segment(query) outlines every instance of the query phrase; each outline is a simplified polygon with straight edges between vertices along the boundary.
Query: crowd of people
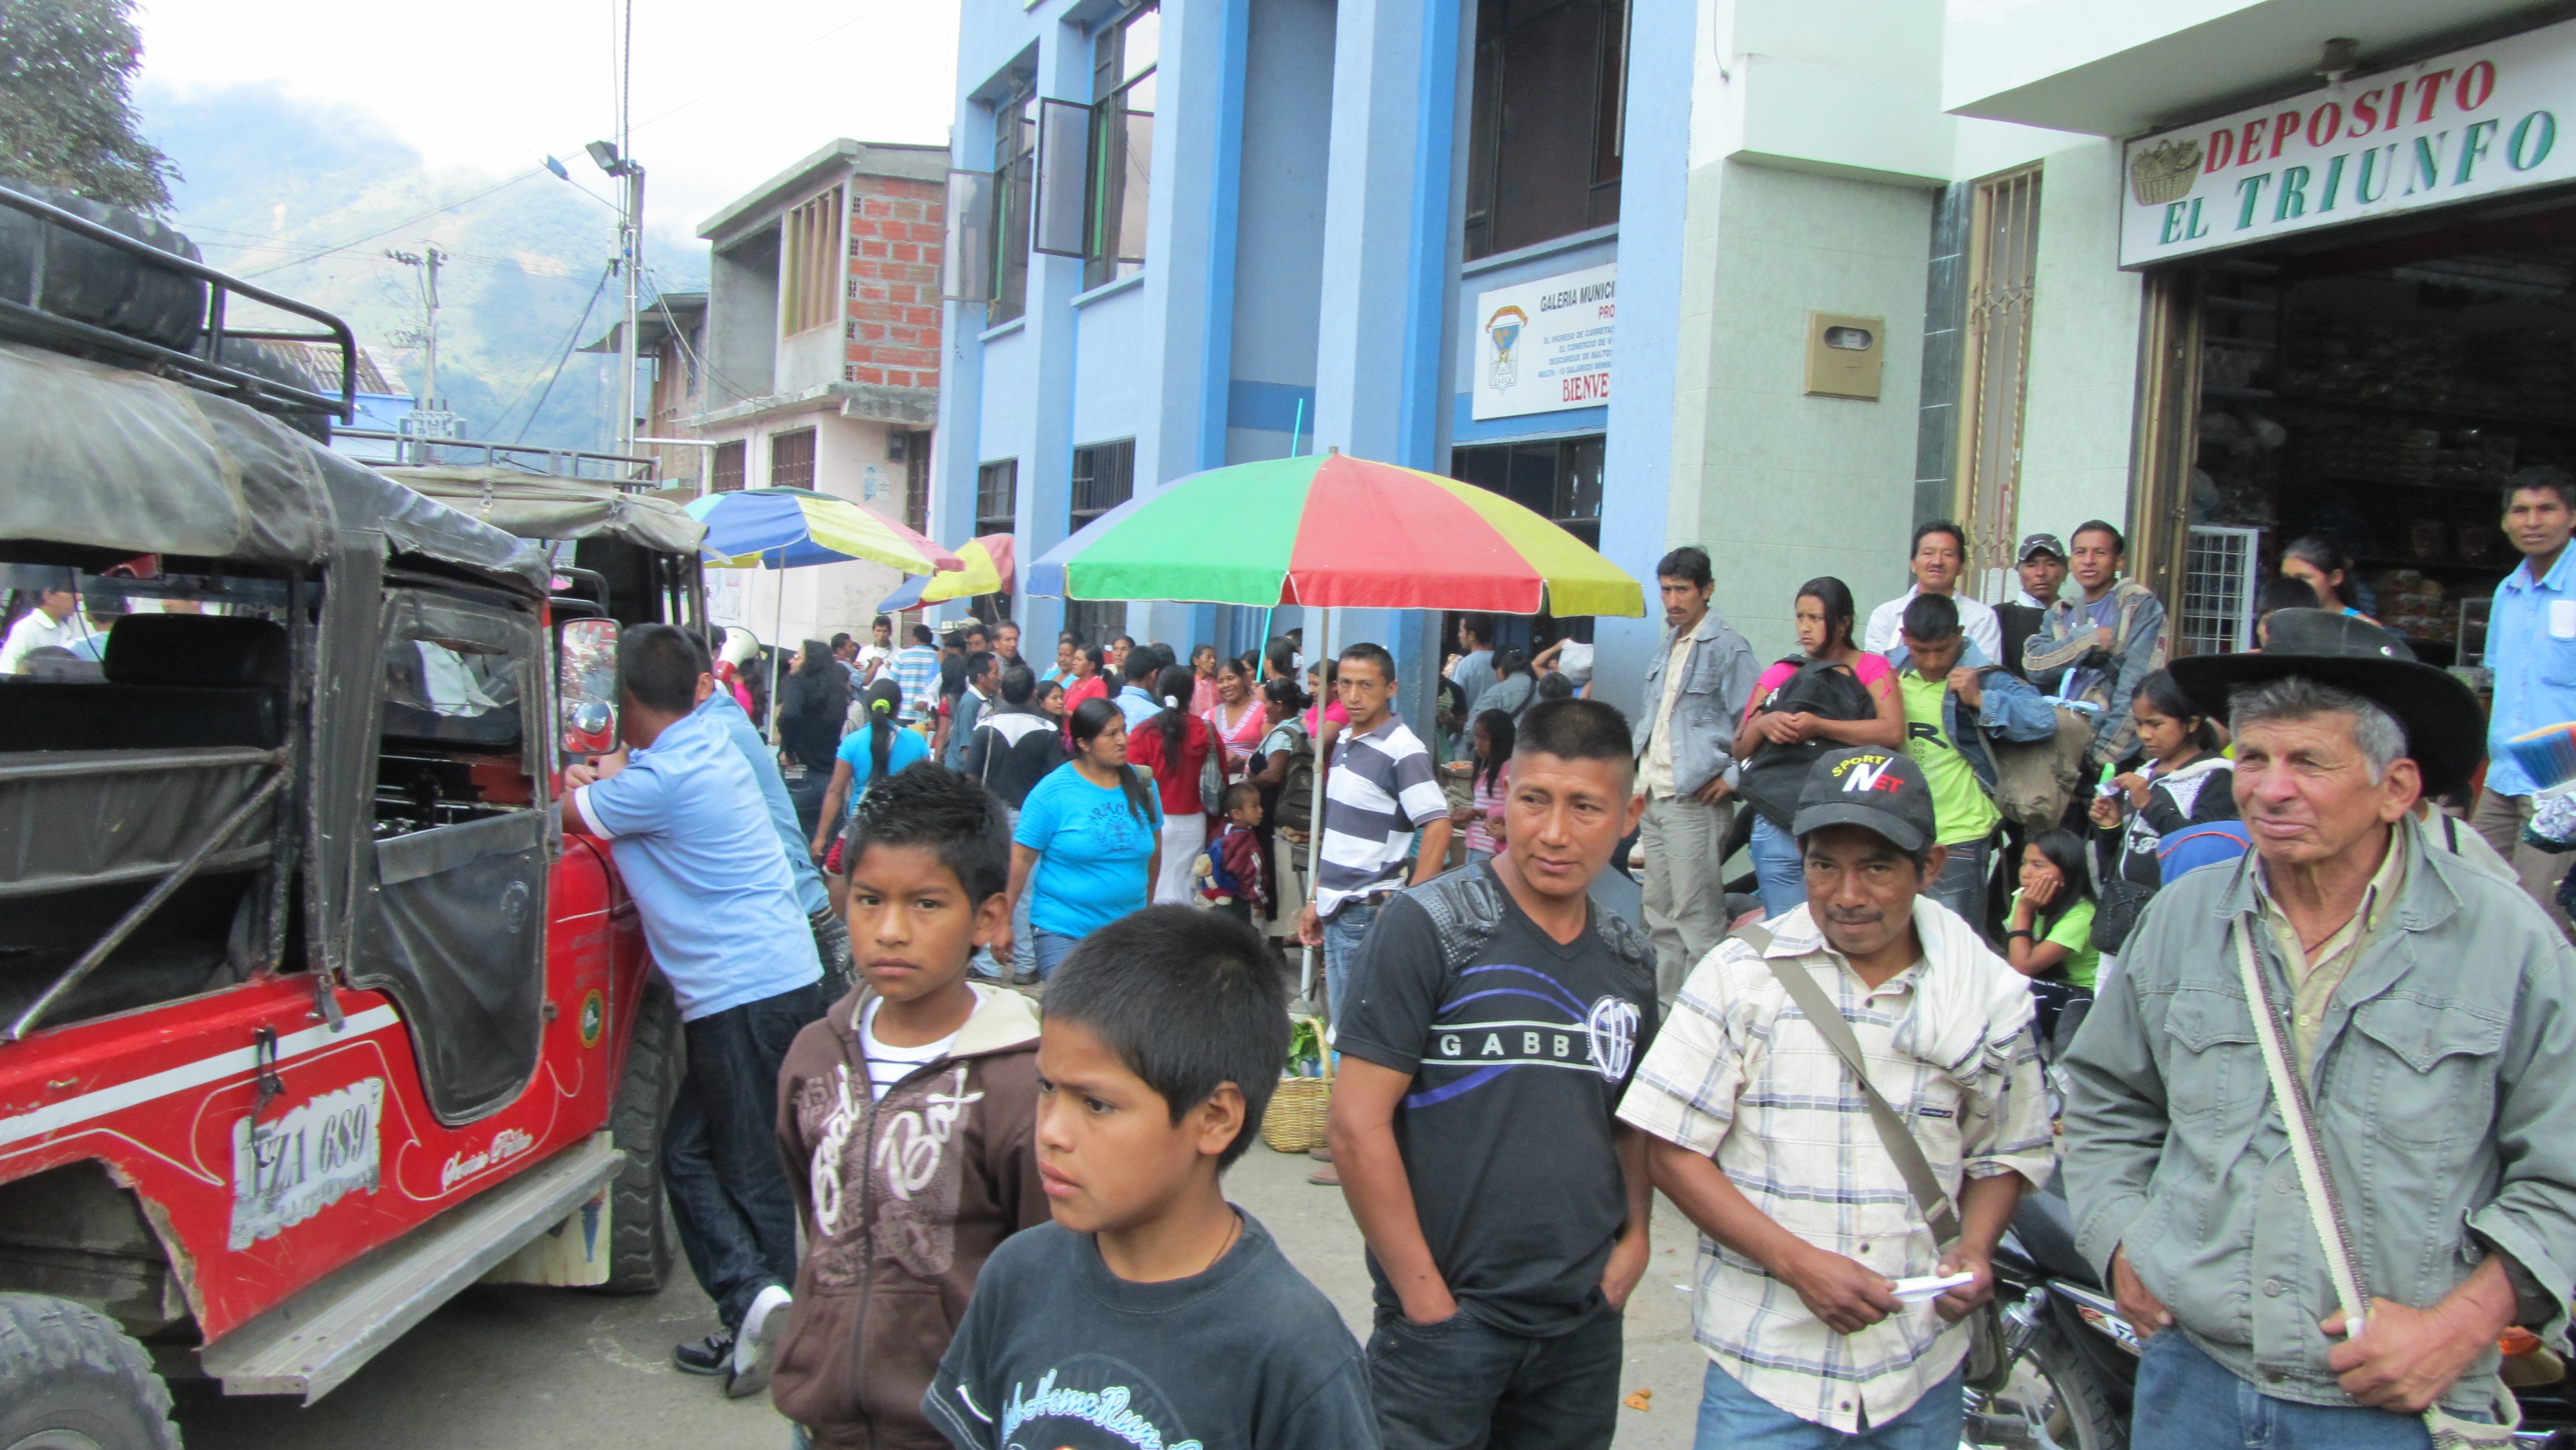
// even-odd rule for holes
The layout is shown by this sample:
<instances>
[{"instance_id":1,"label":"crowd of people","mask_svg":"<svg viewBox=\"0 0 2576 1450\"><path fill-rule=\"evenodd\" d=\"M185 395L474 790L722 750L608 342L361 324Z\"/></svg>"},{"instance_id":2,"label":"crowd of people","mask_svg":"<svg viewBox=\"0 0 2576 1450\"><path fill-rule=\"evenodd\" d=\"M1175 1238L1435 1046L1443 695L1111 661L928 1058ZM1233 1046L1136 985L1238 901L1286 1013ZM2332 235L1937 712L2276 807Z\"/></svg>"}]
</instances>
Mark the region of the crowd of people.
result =
<instances>
[{"instance_id":1,"label":"crowd of people","mask_svg":"<svg viewBox=\"0 0 2576 1450\"><path fill-rule=\"evenodd\" d=\"M1699 1445L1950 1447L1992 1379L1994 1251L2026 1192L2063 1192L2078 1245L2141 1340L2134 1446L2472 1444L2507 1416L2495 1343L2513 1325L2563 1344L2576 1251L2576 959L2523 830L2541 788L2500 755L2471 795L2488 736L2575 716L2576 584L2565 563L2576 485L2549 471L2516 477L2506 524L2530 560L2499 593L2492 720L2458 679L2412 660L2315 557L2266 591L2259 650L2165 661L2162 606L2125 574L2121 531L2100 520L2022 541L2019 598L1991 607L1959 594L1965 540L1946 523L1915 531L1911 589L1862 617L1842 580L1808 580L1793 600L1799 653L1765 667L1714 606L1710 556L1684 546L1657 564L1665 628L1630 713L1593 696L1588 644L1523 653L1471 616L1419 727L1402 712L1396 659L1370 642L1309 662L1292 636L1248 656L1065 636L1040 672L1010 624L807 643L760 738L702 636L648 624L620 642L623 752L568 769L565 827L609 842L682 1011L690 1058L664 1152L681 1242L721 1321L676 1362L774 1400L808 1445L1146 1444L1606 1447L1619 1414L1623 1308L1648 1267L1650 1198L1659 1189L1701 1233L1691 1317L1706 1356ZM1219 1181L1257 1132L1291 1041L1284 948L1320 947L1335 1080L1321 1182L1338 1183L1367 1248L1376 1322L1363 1345ZM1642 881L1641 924L1594 901L1613 871Z\"/></svg>"}]
</instances>

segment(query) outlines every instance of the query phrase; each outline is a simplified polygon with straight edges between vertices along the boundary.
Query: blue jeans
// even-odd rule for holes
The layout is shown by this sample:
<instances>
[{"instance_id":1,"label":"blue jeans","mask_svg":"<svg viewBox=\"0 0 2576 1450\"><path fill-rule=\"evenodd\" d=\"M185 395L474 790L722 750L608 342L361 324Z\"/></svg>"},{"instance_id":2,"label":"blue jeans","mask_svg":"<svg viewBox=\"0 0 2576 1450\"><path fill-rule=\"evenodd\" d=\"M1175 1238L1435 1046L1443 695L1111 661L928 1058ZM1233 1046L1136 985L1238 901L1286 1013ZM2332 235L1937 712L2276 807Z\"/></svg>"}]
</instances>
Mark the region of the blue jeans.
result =
<instances>
[{"instance_id":1,"label":"blue jeans","mask_svg":"<svg viewBox=\"0 0 2576 1450\"><path fill-rule=\"evenodd\" d=\"M1752 830L1748 852L1755 867L1765 918L1775 918L1807 903L1801 852L1795 836L1757 815Z\"/></svg>"},{"instance_id":2,"label":"blue jeans","mask_svg":"<svg viewBox=\"0 0 2576 1450\"><path fill-rule=\"evenodd\" d=\"M1336 1027L1342 1020L1350 966L1382 906L1358 900L1346 900L1323 927L1328 1012Z\"/></svg>"},{"instance_id":3,"label":"blue jeans","mask_svg":"<svg viewBox=\"0 0 2576 1450\"><path fill-rule=\"evenodd\" d=\"M728 1329L737 1326L761 1289L793 1284L798 1266L797 1213L775 1148L776 1093L783 1058L799 1030L824 1014L820 985L811 984L685 1023L687 1061L664 1133L664 1179L681 1245L694 1274Z\"/></svg>"},{"instance_id":4,"label":"blue jeans","mask_svg":"<svg viewBox=\"0 0 2576 1450\"><path fill-rule=\"evenodd\" d=\"M1435 1325L1417 1325L1381 1309L1366 1348L1371 1390L1385 1450L1607 1450L1615 1431L1623 1356L1623 1318L1604 1304L1594 1316L1565 1333L1546 1338L1522 1337L1486 1326L1466 1311Z\"/></svg>"},{"instance_id":5,"label":"blue jeans","mask_svg":"<svg viewBox=\"0 0 2576 1450\"><path fill-rule=\"evenodd\" d=\"M1955 1372L1894 1418L1851 1436L1793 1415L1756 1395L1712 1361L1706 1373L1694 1444L1695 1450L1956 1450L1963 1434L1963 1370Z\"/></svg>"},{"instance_id":6,"label":"blue jeans","mask_svg":"<svg viewBox=\"0 0 2576 1450\"><path fill-rule=\"evenodd\" d=\"M2426 1450L2431 1438L2421 1418L2356 1405L2318 1406L2271 1397L2234 1375L2176 1330L2167 1329L2148 1339L2139 1365L2131 1439L2132 1450L2229 1450L2233 1447L2259 1447L2268 1450Z\"/></svg>"},{"instance_id":7,"label":"blue jeans","mask_svg":"<svg viewBox=\"0 0 2576 1450\"><path fill-rule=\"evenodd\" d=\"M1047 980L1079 943L1081 938L1040 930L1033 932L1031 937L1036 971L1041 982Z\"/></svg>"},{"instance_id":8,"label":"blue jeans","mask_svg":"<svg viewBox=\"0 0 2576 1450\"><path fill-rule=\"evenodd\" d=\"M1948 846L1945 863L1925 893L1938 903L1950 909L1981 934L1984 929L1984 909L1987 889L1986 870L1992 844L1990 839Z\"/></svg>"}]
</instances>

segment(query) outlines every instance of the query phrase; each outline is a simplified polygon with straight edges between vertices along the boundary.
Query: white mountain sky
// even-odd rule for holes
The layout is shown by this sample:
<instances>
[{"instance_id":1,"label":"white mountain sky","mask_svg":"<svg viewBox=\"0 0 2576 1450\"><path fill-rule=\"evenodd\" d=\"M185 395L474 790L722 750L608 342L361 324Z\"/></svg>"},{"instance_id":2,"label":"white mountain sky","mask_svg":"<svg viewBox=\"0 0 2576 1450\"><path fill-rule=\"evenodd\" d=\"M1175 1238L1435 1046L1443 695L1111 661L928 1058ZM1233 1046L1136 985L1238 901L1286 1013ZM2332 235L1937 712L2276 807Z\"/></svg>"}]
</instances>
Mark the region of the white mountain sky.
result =
<instances>
[{"instance_id":1,"label":"white mountain sky","mask_svg":"<svg viewBox=\"0 0 2576 1450\"><path fill-rule=\"evenodd\" d=\"M143 0L143 84L172 93L271 85L285 99L360 112L418 151L427 168L460 181L482 172L495 184L528 172L550 153L565 162L577 184L606 199L615 185L582 152L585 141L613 136L624 0L447 0L435 6L356 4L341 0ZM707 217L833 138L944 144L952 117L958 13L957 0L736 0L716 5L632 0L632 152L647 169L647 231L670 242L691 237Z\"/></svg>"}]
</instances>

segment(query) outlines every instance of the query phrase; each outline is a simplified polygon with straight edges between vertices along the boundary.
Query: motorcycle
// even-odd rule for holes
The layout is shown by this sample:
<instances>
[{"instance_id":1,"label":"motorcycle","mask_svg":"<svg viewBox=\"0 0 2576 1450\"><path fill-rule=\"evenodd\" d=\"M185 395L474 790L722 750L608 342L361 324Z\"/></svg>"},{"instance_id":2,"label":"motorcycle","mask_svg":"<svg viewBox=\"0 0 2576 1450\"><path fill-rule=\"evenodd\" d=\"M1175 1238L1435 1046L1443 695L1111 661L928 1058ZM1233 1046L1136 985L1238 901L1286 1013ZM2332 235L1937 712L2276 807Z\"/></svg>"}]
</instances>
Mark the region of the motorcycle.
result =
<instances>
[{"instance_id":1,"label":"motorcycle","mask_svg":"<svg viewBox=\"0 0 2576 1450\"><path fill-rule=\"evenodd\" d=\"M2058 1173L2045 1188L2024 1195L1994 1257L1997 1303L2009 1362L2002 1385L1991 1391L1970 1390L1962 1445L2005 1450L2127 1450L2142 1339L2076 1246L2073 1219ZM2532 1450L2576 1450L2576 1378L2560 1377L2549 1383L2517 1385L2514 1390L2522 1415L2515 1442ZM2054 1062L2086 1014L2090 995L2071 991L2044 1003L2043 1060L2049 1064L2052 1096L2060 1089Z\"/></svg>"},{"instance_id":2,"label":"motorcycle","mask_svg":"<svg viewBox=\"0 0 2576 1450\"><path fill-rule=\"evenodd\" d=\"M2000 1450L2126 1450L2140 1339L2076 1249L2068 1205L2054 1178L2048 1188L2025 1195L1994 1257L1997 1296L2009 1366L2004 1384L1990 1392L1971 1391L1963 1432L1963 1444Z\"/></svg>"}]
</instances>

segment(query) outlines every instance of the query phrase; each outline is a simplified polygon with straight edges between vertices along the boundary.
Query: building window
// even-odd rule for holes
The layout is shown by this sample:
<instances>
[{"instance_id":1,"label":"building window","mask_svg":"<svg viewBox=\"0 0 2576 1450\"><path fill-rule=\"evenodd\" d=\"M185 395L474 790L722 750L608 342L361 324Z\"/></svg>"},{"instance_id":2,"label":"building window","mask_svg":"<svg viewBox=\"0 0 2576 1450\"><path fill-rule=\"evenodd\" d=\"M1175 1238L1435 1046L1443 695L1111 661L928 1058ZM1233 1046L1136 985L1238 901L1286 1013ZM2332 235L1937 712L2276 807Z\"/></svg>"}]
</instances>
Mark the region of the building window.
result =
<instances>
[{"instance_id":1,"label":"building window","mask_svg":"<svg viewBox=\"0 0 2576 1450\"><path fill-rule=\"evenodd\" d=\"M1606 439L1596 434L1566 439L1453 448L1451 476L1496 492L1561 526L1589 547L1598 548Z\"/></svg>"},{"instance_id":2,"label":"building window","mask_svg":"<svg viewBox=\"0 0 2576 1450\"><path fill-rule=\"evenodd\" d=\"M1627 74L1628 0L1481 0L1477 15L1464 256L1471 260L1617 221L1619 208Z\"/></svg>"},{"instance_id":3,"label":"building window","mask_svg":"<svg viewBox=\"0 0 2576 1450\"><path fill-rule=\"evenodd\" d=\"M987 316L987 325L996 325L1024 315L1031 235L1030 214L1035 185L1038 121L1037 104L1026 80L1018 80L1011 98L996 112L993 183L989 194L993 216L988 232L994 255L990 270L992 299Z\"/></svg>"},{"instance_id":4,"label":"building window","mask_svg":"<svg viewBox=\"0 0 2576 1450\"><path fill-rule=\"evenodd\" d=\"M1075 448L1071 484L1070 528L1077 530L1131 498L1133 490L1134 440L1130 439Z\"/></svg>"},{"instance_id":5,"label":"building window","mask_svg":"<svg viewBox=\"0 0 2576 1450\"><path fill-rule=\"evenodd\" d=\"M791 335L825 325L842 317L847 273L842 240L843 189L838 186L790 210L784 222L781 315L782 335Z\"/></svg>"},{"instance_id":6,"label":"building window","mask_svg":"<svg viewBox=\"0 0 2576 1450\"><path fill-rule=\"evenodd\" d=\"M1093 107L1087 214L1089 221L1085 287L1097 286L1139 270L1144 260L1149 199L1154 97L1159 44L1159 8L1149 3L1104 27L1094 38Z\"/></svg>"},{"instance_id":7,"label":"building window","mask_svg":"<svg viewBox=\"0 0 2576 1450\"><path fill-rule=\"evenodd\" d=\"M710 472L710 492L738 491L745 487L747 444L742 439L720 443L714 450Z\"/></svg>"},{"instance_id":8,"label":"building window","mask_svg":"<svg viewBox=\"0 0 2576 1450\"><path fill-rule=\"evenodd\" d=\"M816 430L811 427L772 435L770 441L769 487L814 488L815 471Z\"/></svg>"},{"instance_id":9,"label":"building window","mask_svg":"<svg viewBox=\"0 0 2576 1450\"><path fill-rule=\"evenodd\" d=\"M1017 494L1016 487L1017 464L1015 459L983 463L978 469L975 532L977 536L1012 533L1015 527Z\"/></svg>"},{"instance_id":10,"label":"building window","mask_svg":"<svg viewBox=\"0 0 2576 1450\"><path fill-rule=\"evenodd\" d=\"M1970 569L1984 571L1969 582L1979 597L1990 601L2010 597L2007 574L2013 561L2035 271L2040 172L2036 165L1979 181L1974 192L1965 269L1968 285L1963 332L1955 516L1968 531Z\"/></svg>"}]
</instances>

